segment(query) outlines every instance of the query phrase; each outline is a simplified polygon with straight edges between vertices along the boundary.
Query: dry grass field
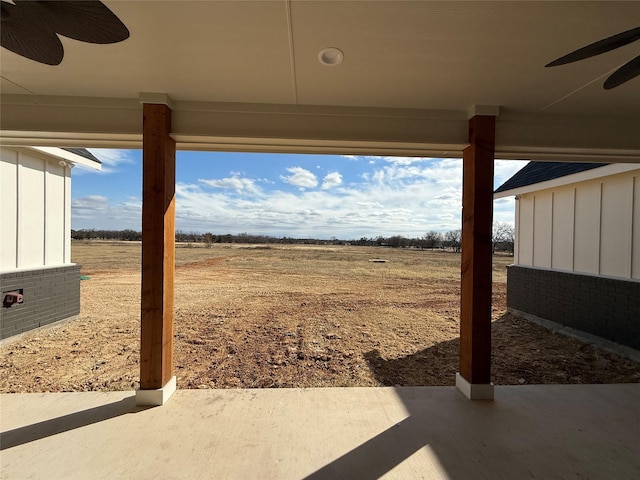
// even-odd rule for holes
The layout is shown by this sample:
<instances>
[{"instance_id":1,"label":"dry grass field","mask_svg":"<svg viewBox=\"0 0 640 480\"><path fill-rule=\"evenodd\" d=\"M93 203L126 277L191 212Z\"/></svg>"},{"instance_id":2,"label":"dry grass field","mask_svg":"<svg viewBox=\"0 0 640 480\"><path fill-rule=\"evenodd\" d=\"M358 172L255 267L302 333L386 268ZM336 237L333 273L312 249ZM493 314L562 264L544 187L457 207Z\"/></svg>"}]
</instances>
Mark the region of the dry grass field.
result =
<instances>
[{"instance_id":1,"label":"dry grass field","mask_svg":"<svg viewBox=\"0 0 640 480\"><path fill-rule=\"evenodd\" d=\"M211 248L178 246L177 253L175 328L175 366L179 388L230 388L406 385L453 385L458 362L459 272L459 253L345 246L307 246L216 244ZM72 248L74 262L82 264L82 274L91 278L81 282L82 313L70 322L16 338L0 347L0 392L123 390L137 387L139 352L140 244L111 242L75 243ZM639 364L505 314L506 267L511 258L496 257L494 263L493 352L493 383L501 384L639 382ZM370 261L384 258L384 263Z\"/></svg>"}]
</instances>

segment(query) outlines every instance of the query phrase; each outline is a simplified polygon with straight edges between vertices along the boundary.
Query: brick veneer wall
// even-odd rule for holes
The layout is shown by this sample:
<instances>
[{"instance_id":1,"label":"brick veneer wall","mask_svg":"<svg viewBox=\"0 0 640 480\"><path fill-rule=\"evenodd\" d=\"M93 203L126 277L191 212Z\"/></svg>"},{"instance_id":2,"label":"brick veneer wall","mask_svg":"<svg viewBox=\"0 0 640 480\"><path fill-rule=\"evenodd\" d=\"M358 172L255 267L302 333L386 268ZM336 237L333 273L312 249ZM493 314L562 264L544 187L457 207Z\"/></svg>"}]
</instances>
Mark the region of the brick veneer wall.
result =
<instances>
[{"instance_id":1,"label":"brick veneer wall","mask_svg":"<svg viewBox=\"0 0 640 480\"><path fill-rule=\"evenodd\" d=\"M0 305L0 338L6 338L45 325L79 314L80 308L80 265L71 265L61 267L40 269L25 271L4 273L0 274L0 293L14 290L23 289L24 303L7 308ZM3 293L0 303L5 298Z\"/></svg>"},{"instance_id":2,"label":"brick veneer wall","mask_svg":"<svg viewBox=\"0 0 640 480\"><path fill-rule=\"evenodd\" d=\"M562 272L512 265L507 268L507 305L509 309L516 310L550 321L604 338L608 340L640 350L640 282L599 277L590 275Z\"/></svg>"}]
</instances>

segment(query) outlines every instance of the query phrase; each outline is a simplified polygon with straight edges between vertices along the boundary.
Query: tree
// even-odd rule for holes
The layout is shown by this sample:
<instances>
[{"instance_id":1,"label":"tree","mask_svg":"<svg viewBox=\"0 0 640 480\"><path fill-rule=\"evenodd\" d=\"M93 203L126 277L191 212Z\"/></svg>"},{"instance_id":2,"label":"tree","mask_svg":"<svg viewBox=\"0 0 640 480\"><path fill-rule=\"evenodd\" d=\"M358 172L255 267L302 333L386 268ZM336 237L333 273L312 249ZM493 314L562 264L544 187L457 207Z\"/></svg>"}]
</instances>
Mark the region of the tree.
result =
<instances>
[{"instance_id":1,"label":"tree","mask_svg":"<svg viewBox=\"0 0 640 480\"><path fill-rule=\"evenodd\" d=\"M211 246L215 241L215 236L211 233L209 232L202 234L202 238L205 244L206 249L207 248L211 248Z\"/></svg>"},{"instance_id":2,"label":"tree","mask_svg":"<svg viewBox=\"0 0 640 480\"><path fill-rule=\"evenodd\" d=\"M439 232L433 230L426 233L423 238L425 248L433 249L440 246L443 240L443 235Z\"/></svg>"},{"instance_id":3,"label":"tree","mask_svg":"<svg viewBox=\"0 0 640 480\"><path fill-rule=\"evenodd\" d=\"M391 247L396 248L403 248L407 246L408 245L408 241L409 240L404 237L399 235L395 235L386 239L386 243Z\"/></svg>"},{"instance_id":4,"label":"tree","mask_svg":"<svg viewBox=\"0 0 640 480\"><path fill-rule=\"evenodd\" d=\"M460 252L461 248L461 229L453 230L445 233L445 242L452 250L456 252Z\"/></svg>"},{"instance_id":5,"label":"tree","mask_svg":"<svg viewBox=\"0 0 640 480\"><path fill-rule=\"evenodd\" d=\"M514 251L515 229L511 224L503 222L495 222L493 226L492 239L493 253L499 250L506 251L512 255L513 255Z\"/></svg>"}]
</instances>

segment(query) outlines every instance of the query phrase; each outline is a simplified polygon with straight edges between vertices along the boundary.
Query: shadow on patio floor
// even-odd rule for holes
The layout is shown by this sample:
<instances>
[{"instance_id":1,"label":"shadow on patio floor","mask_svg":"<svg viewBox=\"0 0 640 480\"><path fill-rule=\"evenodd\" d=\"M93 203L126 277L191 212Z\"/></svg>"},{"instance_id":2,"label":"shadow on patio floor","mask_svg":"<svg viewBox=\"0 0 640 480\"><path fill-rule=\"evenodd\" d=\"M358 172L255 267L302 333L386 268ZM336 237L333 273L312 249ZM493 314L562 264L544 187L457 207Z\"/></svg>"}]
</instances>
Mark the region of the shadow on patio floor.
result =
<instances>
[{"instance_id":1,"label":"shadow on patio floor","mask_svg":"<svg viewBox=\"0 0 640 480\"><path fill-rule=\"evenodd\" d=\"M55 435L128 414L136 413L152 407L139 407L135 405L135 395L115 402L36 423L4 432L1 435L0 450L4 450Z\"/></svg>"}]
</instances>

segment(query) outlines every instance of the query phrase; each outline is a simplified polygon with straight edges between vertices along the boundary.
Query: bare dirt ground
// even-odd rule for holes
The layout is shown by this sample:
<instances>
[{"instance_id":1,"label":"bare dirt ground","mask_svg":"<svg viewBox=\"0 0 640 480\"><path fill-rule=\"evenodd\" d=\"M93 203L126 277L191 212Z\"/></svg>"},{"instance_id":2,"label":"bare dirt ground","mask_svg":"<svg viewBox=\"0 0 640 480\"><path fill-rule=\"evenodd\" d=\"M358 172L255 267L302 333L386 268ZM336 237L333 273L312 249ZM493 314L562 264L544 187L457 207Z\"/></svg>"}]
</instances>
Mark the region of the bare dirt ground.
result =
<instances>
[{"instance_id":1,"label":"bare dirt ground","mask_svg":"<svg viewBox=\"0 0 640 480\"><path fill-rule=\"evenodd\" d=\"M224 244L206 248L177 248L175 331L175 367L179 388L224 388L411 385L452 385L458 366L459 334L459 253L344 246L257 246ZM81 314L70 322L22 336L0 347L0 392L125 390L137 387L139 360L140 253L139 243L73 243L73 261L82 264L82 274L92 278L81 282ZM494 258L493 382L499 384L582 383L640 382L640 364L506 314L506 271L510 257ZM387 260L383 263L369 261L377 258Z\"/></svg>"}]
</instances>

